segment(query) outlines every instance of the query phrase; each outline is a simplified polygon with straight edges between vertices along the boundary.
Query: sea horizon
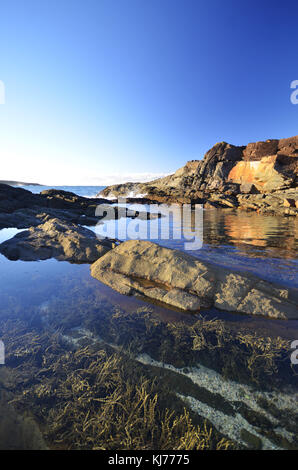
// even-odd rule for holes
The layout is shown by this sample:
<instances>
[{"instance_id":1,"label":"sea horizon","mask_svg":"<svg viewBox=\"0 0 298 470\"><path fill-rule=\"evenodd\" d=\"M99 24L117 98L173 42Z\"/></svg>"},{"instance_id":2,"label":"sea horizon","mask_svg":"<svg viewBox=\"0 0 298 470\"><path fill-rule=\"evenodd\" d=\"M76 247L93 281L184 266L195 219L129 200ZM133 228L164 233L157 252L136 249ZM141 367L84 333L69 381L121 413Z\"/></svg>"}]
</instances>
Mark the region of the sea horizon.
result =
<instances>
[{"instance_id":1,"label":"sea horizon","mask_svg":"<svg viewBox=\"0 0 298 470\"><path fill-rule=\"evenodd\" d=\"M71 192L83 197L91 198L96 197L99 192L103 190L107 186L91 185L37 185L39 186L33 185L24 185L20 186L14 186L16 187L20 187L27 190L31 191L33 194L37 194L45 190L53 189L66 191Z\"/></svg>"}]
</instances>

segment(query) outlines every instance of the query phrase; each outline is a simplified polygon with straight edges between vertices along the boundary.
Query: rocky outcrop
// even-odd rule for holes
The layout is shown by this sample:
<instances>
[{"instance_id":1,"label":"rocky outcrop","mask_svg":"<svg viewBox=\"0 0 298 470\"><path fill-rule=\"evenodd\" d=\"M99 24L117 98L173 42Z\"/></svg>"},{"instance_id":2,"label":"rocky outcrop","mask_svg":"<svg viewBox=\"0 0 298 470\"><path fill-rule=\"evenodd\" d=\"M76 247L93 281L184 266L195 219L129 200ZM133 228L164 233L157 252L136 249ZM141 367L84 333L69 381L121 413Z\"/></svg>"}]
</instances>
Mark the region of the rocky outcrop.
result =
<instances>
[{"instance_id":1,"label":"rocky outcrop","mask_svg":"<svg viewBox=\"0 0 298 470\"><path fill-rule=\"evenodd\" d=\"M39 194L34 194L29 191L22 188L16 188L4 184L0 184L0 228L10 227L25 228L32 226L36 226L44 222L47 216L54 218L55 217L73 223L84 223L84 225L95 225L99 219L95 217L96 207L100 204L110 203L108 200L94 198L94 199L85 198L77 196L75 194L60 190L54 190L44 191Z\"/></svg>"},{"instance_id":2,"label":"rocky outcrop","mask_svg":"<svg viewBox=\"0 0 298 470\"><path fill-rule=\"evenodd\" d=\"M151 242L131 240L123 243L110 251L91 265L91 275L97 279L121 293L127 295L142 295L180 309L196 312L204 308L216 307L221 310L281 319L298 319L298 293L294 290L286 289L262 280L254 275L235 272L200 261L189 255L176 250L161 247Z\"/></svg>"},{"instance_id":3,"label":"rocky outcrop","mask_svg":"<svg viewBox=\"0 0 298 470\"><path fill-rule=\"evenodd\" d=\"M222 194L226 196L236 196L242 193L270 193L278 191L297 188L298 178L298 136L292 138L252 143L245 146L234 146L224 142L218 143L207 152L202 160L189 161L172 175L146 183L132 183L110 186L104 189L99 195L105 197L129 196L142 194L153 200L161 202L194 202L203 203L209 200L211 195L215 193ZM247 190L249 184L251 191Z\"/></svg>"},{"instance_id":4,"label":"rocky outcrop","mask_svg":"<svg viewBox=\"0 0 298 470\"><path fill-rule=\"evenodd\" d=\"M30 261L43 260L51 258L55 258L59 260L64 260L76 263L92 263L116 245L110 240L98 240L95 234L88 229L57 219L49 219L43 224L20 233L0 245L0 252L11 260L17 260Z\"/></svg>"},{"instance_id":5,"label":"rocky outcrop","mask_svg":"<svg viewBox=\"0 0 298 470\"><path fill-rule=\"evenodd\" d=\"M97 224L102 217L106 217L105 210L108 214L112 203L108 200L100 198L87 198L79 196L73 193L61 190L46 190L38 194L33 194L29 191L0 184L0 229L10 227L15 227L19 229L38 226L50 218L57 218L69 223L79 224L87 226L93 226ZM121 214L118 208L113 205L113 216L117 218L121 216L134 217L137 211L121 208ZM143 213L142 218L151 217L149 213Z\"/></svg>"},{"instance_id":6,"label":"rocky outcrop","mask_svg":"<svg viewBox=\"0 0 298 470\"><path fill-rule=\"evenodd\" d=\"M243 149L242 147L237 147L223 142L216 145L207 153L202 161L195 160L187 162L186 165L178 170L172 175L152 181L148 183L130 183L110 186L104 189L99 195L105 197L131 196L132 193L145 195L156 201L188 202L202 198L205 192L220 188L227 178L230 171L237 161L241 160ZM225 190L234 189L233 184L226 183Z\"/></svg>"},{"instance_id":7,"label":"rocky outcrop","mask_svg":"<svg viewBox=\"0 0 298 470\"><path fill-rule=\"evenodd\" d=\"M0 213L11 213L16 210L21 209L27 208L31 208L35 206L41 206L45 207L46 205L45 199L41 196L37 194L34 194L22 188L15 188L5 184L0 184Z\"/></svg>"}]
</instances>

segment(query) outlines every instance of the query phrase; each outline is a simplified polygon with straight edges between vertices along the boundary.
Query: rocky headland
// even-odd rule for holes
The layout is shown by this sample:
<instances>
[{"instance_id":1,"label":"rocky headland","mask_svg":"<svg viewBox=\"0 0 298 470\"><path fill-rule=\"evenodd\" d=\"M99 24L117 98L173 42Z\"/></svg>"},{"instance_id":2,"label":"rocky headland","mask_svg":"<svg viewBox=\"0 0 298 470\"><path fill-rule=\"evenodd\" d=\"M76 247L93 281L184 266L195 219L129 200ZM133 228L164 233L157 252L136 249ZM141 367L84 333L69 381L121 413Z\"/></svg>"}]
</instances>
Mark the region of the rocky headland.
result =
<instances>
[{"instance_id":1,"label":"rocky headland","mask_svg":"<svg viewBox=\"0 0 298 470\"><path fill-rule=\"evenodd\" d=\"M109 186L99 193L99 197L129 197L142 195L149 200L168 203L203 203L206 207L237 208L245 210L253 210L266 213L275 213L288 216L294 216L298 214L298 136L285 139L273 139L262 142L251 143L245 146L236 146L223 142L215 144L205 155L203 159L190 161L172 175L145 183L129 183Z\"/></svg>"}]
</instances>

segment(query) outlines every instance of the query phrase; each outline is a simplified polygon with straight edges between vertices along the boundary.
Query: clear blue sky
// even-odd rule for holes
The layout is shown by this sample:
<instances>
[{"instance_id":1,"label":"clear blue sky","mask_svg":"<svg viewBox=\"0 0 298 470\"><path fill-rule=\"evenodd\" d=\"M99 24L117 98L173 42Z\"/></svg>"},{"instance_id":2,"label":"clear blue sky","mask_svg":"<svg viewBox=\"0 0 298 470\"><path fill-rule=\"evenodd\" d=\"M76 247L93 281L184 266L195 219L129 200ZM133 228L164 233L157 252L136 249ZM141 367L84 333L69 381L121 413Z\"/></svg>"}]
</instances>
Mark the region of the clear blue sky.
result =
<instances>
[{"instance_id":1,"label":"clear blue sky","mask_svg":"<svg viewBox=\"0 0 298 470\"><path fill-rule=\"evenodd\" d=\"M0 78L6 86L6 105L0 105L0 144L1 166L0 178L28 179L48 184L87 184L115 180L141 178L146 174L170 173L190 159L200 159L213 144L223 140L236 144L245 144L251 141L298 135L298 106L290 103L290 83L298 78L298 6L296 1L233 0L11 0L1 3L0 18Z\"/></svg>"}]
</instances>

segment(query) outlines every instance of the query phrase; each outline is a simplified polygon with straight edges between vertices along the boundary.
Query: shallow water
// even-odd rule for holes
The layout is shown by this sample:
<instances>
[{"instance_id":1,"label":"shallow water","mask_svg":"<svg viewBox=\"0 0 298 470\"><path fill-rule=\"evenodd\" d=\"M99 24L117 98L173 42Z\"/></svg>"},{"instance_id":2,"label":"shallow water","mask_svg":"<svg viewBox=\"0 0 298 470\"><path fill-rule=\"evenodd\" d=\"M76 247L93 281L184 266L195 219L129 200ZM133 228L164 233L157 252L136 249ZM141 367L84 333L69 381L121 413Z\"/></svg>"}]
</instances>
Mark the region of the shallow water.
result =
<instances>
[{"instance_id":1,"label":"shallow water","mask_svg":"<svg viewBox=\"0 0 298 470\"><path fill-rule=\"evenodd\" d=\"M18 431L13 448L38 448L46 445L52 448L90 448L87 440L78 444L76 435L64 430L72 431L72 420L63 422L63 433L52 420L53 412L61 407L61 395L54 394L49 402L35 387L59 379L59 368L55 365L51 373L45 372L48 361L57 360L69 350L79 350L87 346L101 348L127 358L127 364L133 363L127 373L129 378L137 384L140 379L140 371L146 377L155 378L162 397L166 386L170 388L168 407L179 411L182 404L188 407L194 420L208 420L208 424L239 447L252 446L266 448L296 448L295 405L297 384L290 367L290 349L282 359L284 365L277 371L265 357L256 367L261 374L255 382L253 374L258 374L255 369L243 366L252 349L241 346L238 340L216 348L206 345L199 350L194 349L193 329L201 320L205 326L212 319L220 319L230 335L256 334L265 338L265 345L279 336L290 341L298 339L298 321L277 321L210 310L198 315L192 315L137 299L123 296L90 277L89 265L78 265L52 260L37 262L10 261L0 255L0 337L4 341L7 363L0 367L0 392L2 401L13 401L8 413L18 413L14 421ZM224 210L205 210L204 214L203 233L200 226L195 233L203 237L203 248L188 252L198 258L222 265L254 272L262 277L294 287L298 287L297 241L297 221L292 218L282 218ZM46 334L59 339L59 355L43 340L35 339ZM163 245L184 250L185 239L155 240ZM1 242L17 233L17 229L2 229L0 233ZM231 353L230 348L239 348L232 365L227 366ZM186 237L194 234L191 222L184 227ZM142 221L139 228L142 234L146 232L147 222ZM24 417L29 416L26 443L23 438L27 421ZM5 431L0 427L0 442L5 442ZM244 430L256 437L255 441L244 436ZM63 437L58 443L53 436L56 432ZM175 229L176 220L171 221L171 231ZM159 222L165 224L166 218L161 218ZM125 223L121 218L119 227ZM75 402L70 401L70 406L75 406ZM93 229L103 231L103 227Z\"/></svg>"},{"instance_id":2,"label":"shallow water","mask_svg":"<svg viewBox=\"0 0 298 470\"><path fill-rule=\"evenodd\" d=\"M132 234L135 229L135 238L149 239L150 229L154 225L155 229L159 229L159 237L150 237L150 240L167 247L185 251L199 259L235 269L252 272L270 281L276 281L288 286L298 287L298 220L294 217L282 217L258 214L226 209L222 210L218 209L204 210L202 218L199 217L197 224L194 213L183 224L182 210L180 206L172 205L169 210L167 205L160 209L165 216L149 222L140 220L137 225L134 221L122 218L118 221L107 221L104 226L99 225L93 228L96 233L107 235L124 240L128 238L127 231ZM162 238L162 226L169 224L169 238ZM132 209L149 210L149 205L127 205ZM202 240L202 246L198 249L191 248L196 237L198 241ZM157 212L161 206L151 206L151 212Z\"/></svg>"}]
</instances>

